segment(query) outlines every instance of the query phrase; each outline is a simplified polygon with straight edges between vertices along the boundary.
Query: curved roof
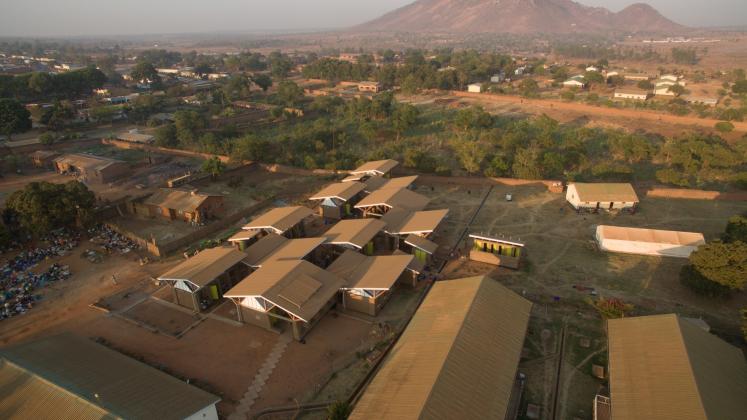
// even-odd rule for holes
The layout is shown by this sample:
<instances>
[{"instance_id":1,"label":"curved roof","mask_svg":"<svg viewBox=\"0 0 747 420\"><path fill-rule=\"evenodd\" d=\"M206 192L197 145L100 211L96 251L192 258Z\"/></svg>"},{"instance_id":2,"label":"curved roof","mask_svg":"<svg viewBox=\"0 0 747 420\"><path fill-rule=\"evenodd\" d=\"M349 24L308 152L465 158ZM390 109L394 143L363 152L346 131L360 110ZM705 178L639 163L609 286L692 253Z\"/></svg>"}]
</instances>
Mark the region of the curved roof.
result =
<instances>
[{"instance_id":1,"label":"curved roof","mask_svg":"<svg viewBox=\"0 0 747 420\"><path fill-rule=\"evenodd\" d=\"M360 249L370 242L377 234L383 230L386 224L378 219L347 219L339 221L321 236L327 238L327 243L338 245L352 245Z\"/></svg>"},{"instance_id":2,"label":"curved roof","mask_svg":"<svg viewBox=\"0 0 747 420\"><path fill-rule=\"evenodd\" d=\"M379 206L384 206L392 208L399 208L409 210L421 210L427 206L430 201L427 197L412 191L406 188L383 188L373 192L355 205L355 208L363 208Z\"/></svg>"},{"instance_id":3,"label":"curved roof","mask_svg":"<svg viewBox=\"0 0 747 420\"><path fill-rule=\"evenodd\" d=\"M310 198L310 200L322 200L330 198L335 198L344 201L348 201L365 189L365 184L357 182L341 182L329 185Z\"/></svg>"},{"instance_id":4,"label":"curved roof","mask_svg":"<svg viewBox=\"0 0 747 420\"><path fill-rule=\"evenodd\" d=\"M354 170L350 171L351 175L365 174L370 173L375 173L380 175L384 175L391 171L395 167L400 164L395 160L387 159L388 160L370 161L365 163L360 166Z\"/></svg>"},{"instance_id":5,"label":"curved roof","mask_svg":"<svg viewBox=\"0 0 747 420\"><path fill-rule=\"evenodd\" d=\"M248 230L252 230L271 229L275 230L279 233L283 233L313 214L312 210L306 207L300 206L285 207L275 208L265 213L244 226L243 229Z\"/></svg>"}]
</instances>

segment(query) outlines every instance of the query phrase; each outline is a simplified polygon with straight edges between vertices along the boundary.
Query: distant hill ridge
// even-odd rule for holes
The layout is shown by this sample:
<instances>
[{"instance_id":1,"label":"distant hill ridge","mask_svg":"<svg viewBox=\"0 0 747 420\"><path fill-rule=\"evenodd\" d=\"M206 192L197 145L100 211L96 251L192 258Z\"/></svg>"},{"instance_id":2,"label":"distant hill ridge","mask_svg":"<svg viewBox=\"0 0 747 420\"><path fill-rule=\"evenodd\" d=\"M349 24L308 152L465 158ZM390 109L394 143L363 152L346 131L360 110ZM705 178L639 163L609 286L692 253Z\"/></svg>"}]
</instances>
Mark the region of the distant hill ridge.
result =
<instances>
[{"instance_id":1,"label":"distant hill ridge","mask_svg":"<svg viewBox=\"0 0 747 420\"><path fill-rule=\"evenodd\" d=\"M365 31L430 32L477 33L509 33L518 34L541 33L556 33L560 34L621 32L632 33L668 33L682 31L687 28L666 18L648 4L636 3L616 13L612 12L605 8L584 6L571 0L418 0L413 3L388 13L374 20L353 29Z\"/></svg>"}]
</instances>

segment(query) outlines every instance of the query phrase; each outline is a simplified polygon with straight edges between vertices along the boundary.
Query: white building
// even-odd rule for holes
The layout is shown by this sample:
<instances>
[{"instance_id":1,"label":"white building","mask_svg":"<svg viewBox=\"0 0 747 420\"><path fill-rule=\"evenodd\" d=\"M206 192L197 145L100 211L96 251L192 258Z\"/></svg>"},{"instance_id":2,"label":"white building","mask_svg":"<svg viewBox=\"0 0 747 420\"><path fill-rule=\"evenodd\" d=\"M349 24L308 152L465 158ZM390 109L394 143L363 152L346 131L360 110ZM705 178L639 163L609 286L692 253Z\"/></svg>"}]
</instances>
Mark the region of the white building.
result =
<instances>
[{"instance_id":1,"label":"white building","mask_svg":"<svg viewBox=\"0 0 747 420\"><path fill-rule=\"evenodd\" d=\"M663 81L665 81L678 82L680 78L678 76L671 74L666 74L661 76L660 75L660 80Z\"/></svg>"},{"instance_id":2,"label":"white building","mask_svg":"<svg viewBox=\"0 0 747 420\"><path fill-rule=\"evenodd\" d=\"M568 87L575 87L582 88L586 86L586 84L585 79L583 75L577 75L563 82L563 86Z\"/></svg>"},{"instance_id":3,"label":"white building","mask_svg":"<svg viewBox=\"0 0 747 420\"><path fill-rule=\"evenodd\" d=\"M630 209L635 208L640 201L631 184L627 183L574 183L568 185L566 199L575 209L598 210L611 210Z\"/></svg>"},{"instance_id":4,"label":"white building","mask_svg":"<svg viewBox=\"0 0 747 420\"><path fill-rule=\"evenodd\" d=\"M692 96L688 96L684 98L688 103L693 104L698 104L710 106L716 106L720 100L715 97L706 97Z\"/></svg>"},{"instance_id":5,"label":"white building","mask_svg":"<svg viewBox=\"0 0 747 420\"><path fill-rule=\"evenodd\" d=\"M627 88L620 88L615 90L614 97L616 99L626 99L639 100L644 101L648 99L652 92L644 90L635 88Z\"/></svg>"},{"instance_id":6,"label":"white building","mask_svg":"<svg viewBox=\"0 0 747 420\"><path fill-rule=\"evenodd\" d=\"M623 227L601 225L597 226L595 238L600 248L605 251L633 254L687 258L701 245L706 244L704 236L700 233Z\"/></svg>"},{"instance_id":7,"label":"white building","mask_svg":"<svg viewBox=\"0 0 747 420\"><path fill-rule=\"evenodd\" d=\"M473 93L481 93L483 89L483 85L479 83L475 83L468 85L468 92Z\"/></svg>"}]
</instances>

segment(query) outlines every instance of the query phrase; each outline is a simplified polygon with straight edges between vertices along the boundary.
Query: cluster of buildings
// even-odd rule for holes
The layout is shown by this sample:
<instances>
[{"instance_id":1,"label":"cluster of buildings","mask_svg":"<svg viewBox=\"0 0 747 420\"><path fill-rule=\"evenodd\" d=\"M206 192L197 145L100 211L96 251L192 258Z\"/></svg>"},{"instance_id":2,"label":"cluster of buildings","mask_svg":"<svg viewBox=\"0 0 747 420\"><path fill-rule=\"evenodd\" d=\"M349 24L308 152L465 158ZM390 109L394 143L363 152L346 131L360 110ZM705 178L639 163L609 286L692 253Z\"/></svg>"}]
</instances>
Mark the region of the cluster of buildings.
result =
<instances>
[{"instance_id":1,"label":"cluster of buildings","mask_svg":"<svg viewBox=\"0 0 747 420\"><path fill-rule=\"evenodd\" d=\"M398 286L411 287L425 274L439 246L429 239L448 214L448 210L425 210L430 200L410 189L417 177L390 178L389 173L399 164L391 159L365 163L340 182L329 185L310 198L319 205L317 212L303 205L271 209L245 225L241 231L229 238L230 246L208 249L197 254L160 276L158 280L171 285L173 302L197 312L205 311L225 298L235 302L239 322L251 324L270 330L290 328L295 339L301 340L332 306L338 304L347 309L375 317ZM173 197L174 201L198 201L197 194L185 197ZM167 201L164 193L151 198L153 205ZM209 204L211 197L200 197L199 202ZM317 232L320 223L327 230Z\"/></svg>"}]
</instances>

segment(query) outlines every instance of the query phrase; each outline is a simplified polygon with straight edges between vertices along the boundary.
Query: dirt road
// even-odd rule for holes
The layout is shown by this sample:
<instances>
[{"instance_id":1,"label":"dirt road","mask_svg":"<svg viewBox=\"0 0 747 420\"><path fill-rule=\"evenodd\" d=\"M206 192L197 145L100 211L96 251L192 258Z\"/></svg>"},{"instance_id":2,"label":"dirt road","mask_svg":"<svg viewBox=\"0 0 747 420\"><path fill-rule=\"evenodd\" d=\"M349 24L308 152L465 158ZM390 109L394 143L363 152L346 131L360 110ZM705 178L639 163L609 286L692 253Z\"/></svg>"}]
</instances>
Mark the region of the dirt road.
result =
<instances>
[{"instance_id":1,"label":"dirt road","mask_svg":"<svg viewBox=\"0 0 747 420\"><path fill-rule=\"evenodd\" d=\"M529 99L517 96L472 93L453 91L449 93L458 98L471 99L481 103L491 104L510 104L531 108L535 111L566 111L586 115L600 117L626 118L634 120L640 120L677 125L693 125L711 130L719 120L698 118L691 116L678 116L650 111L630 109L618 109L589 105L581 103L539 99ZM747 122L732 122L735 127L734 131L747 132Z\"/></svg>"}]
</instances>

